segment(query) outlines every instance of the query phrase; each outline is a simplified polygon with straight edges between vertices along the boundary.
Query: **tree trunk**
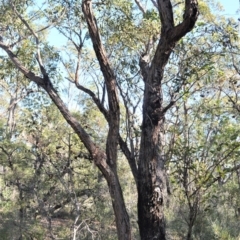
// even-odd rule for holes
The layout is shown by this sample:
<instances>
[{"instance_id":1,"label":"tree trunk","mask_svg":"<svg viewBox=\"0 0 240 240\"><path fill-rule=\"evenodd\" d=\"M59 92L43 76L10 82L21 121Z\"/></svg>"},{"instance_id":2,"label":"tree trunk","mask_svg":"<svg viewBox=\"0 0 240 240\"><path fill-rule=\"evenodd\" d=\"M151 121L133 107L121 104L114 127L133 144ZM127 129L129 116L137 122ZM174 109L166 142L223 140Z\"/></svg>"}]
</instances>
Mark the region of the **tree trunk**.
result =
<instances>
[{"instance_id":1,"label":"tree trunk","mask_svg":"<svg viewBox=\"0 0 240 240\"><path fill-rule=\"evenodd\" d=\"M118 133L115 135L110 126L109 133L107 143L106 154L92 142L87 133L82 129L80 124L73 118L68 110L56 92L51 85L46 85L45 89L49 95L52 100L58 108L67 122L71 125L75 132L77 134L91 154L93 158L96 165L102 173L108 184L110 194L113 208L115 216L118 238L120 240L131 240L131 230L129 217L126 208L121 188L117 174L117 164L116 166L117 151L113 151L114 147L117 146L118 138Z\"/></svg>"},{"instance_id":2,"label":"tree trunk","mask_svg":"<svg viewBox=\"0 0 240 240\"><path fill-rule=\"evenodd\" d=\"M123 196L122 191L117 173L117 160L118 146L120 119L120 111L116 77L108 58L104 47L102 43L98 27L97 22L93 13L92 4L92 0L83 0L82 5L82 9L88 26L89 34L91 38L94 50L97 58L105 81L108 99L109 112L106 115L106 119L108 122L109 128L106 145L106 162L109 169L110 169L109 174L104 175L107 181L112 202L113 209L115 214L116 223L118 238L120 240L131 240L131 230L129 217L126 208ZM103 168L103 174L105 171Z\"/></svg>"},{"instance_id":3,"label":"tree trunk","mask_svg":"<svg viewBox=\"0 0 240 240\"><path fill-rule=\"evenodd\" d=\"M158 125L154 126L149 125L148 127L144 127L143 130L141 146L139 171L138 192L138 209L139 223L140 235L142 240L158 239L165 240L165 224L163 208L163 203L164 203L167 190L166 183L166 179L164 171L164 160L160 153L159 144L159 128L163 123L161 120Z\"/></svg>"},{"instance_id":4,"label":"tree trunk","mask_svg":"<svg viewBox=\"0 0 240 240\"><path fill-rule=\"evenodd\" d=\"M197 0L186 0L184 18L183 22L174 27L174 20L171 2L170 0L158 0L158 6L161 23L161 38L158 45L150 67L148 67L148 63L143 59L148 59L146 51L140 60L140 65L145 85L143 105L143 115L141 140L140 151L138 175L138 211L140 235L142 240L166 240L164 212L164 204L166 199L167 189L167 183L164 165L165 165L164 150L164 117L168 109L175 104L173 96L169 103L163 106L162 80L164 75L164 69L173 50L177 42L188 32L192 29L197 19L198 13Z\"/></svg>"},{"instance_id":5,"label":"tree trunk","mask_svg":"<svg viewBox=\"0 0 240 240\"><path fill-rule=\"evenodd\" d=\"M191 224L188 228L187 238L186 239L188 240L192 240L192 230L193 226Z\"/></svg>"},{"instance_id":6,"label":"tree trunk","mask_svg":"<svg viewBox=\"0 0 240 240\"><path fill-rule=\"evenodd\" d=\"M186 240L192 240L192 232L193 228L196 218L197 213L196 211L198 210L193 208L195 207L190 207L189 214L188 230Z\"/></svg>"},{"instance_id":7,"label":"tree trunk","mask_svg":"<svg viewBox=\"0 0 240 240\"><path fill-rule=\"evenodd\" d=\"M107 181L112 202L112 204L115 216L117 230L118 238L120 240L130 240L131 238L131 229L129 217L127 212L126 209L124 200L121 187L119 181L117 174L113 172L113 173Z\"/></svg>"},{"instance_id":8,"label":"tree trunk","mask_svg":"<svg viewBox=\"0 0 240 240\"><path fill-rule=\"evenodd\" d=\"M156 75L154 64L152 69L150 69L146 80L143 109L143 115L142 130L139 161L138 190L138 211L140 235L142 240L147 240L158 239L165 240L165 224L163 206L167 190L166 181L166 177L164 167L165 161L163 152L163 139L164 117L164 110L162 107L162 95L160 82L163 74L163 69L156 68L159 70Z\"/></svg>"},{"instance_id":9,"label":"tree trunk","mask_svg":"<svg viewBox=\"0 0 240 240\"><path fill-rule=\"evenodd\" d=\"M12 97L11 97L9 106L8 111L9 111L8 116L7 125L10 139L12 137L15 127L15 111L17 106L16 99L15 99Z\"/></svg>"}]
</instances>

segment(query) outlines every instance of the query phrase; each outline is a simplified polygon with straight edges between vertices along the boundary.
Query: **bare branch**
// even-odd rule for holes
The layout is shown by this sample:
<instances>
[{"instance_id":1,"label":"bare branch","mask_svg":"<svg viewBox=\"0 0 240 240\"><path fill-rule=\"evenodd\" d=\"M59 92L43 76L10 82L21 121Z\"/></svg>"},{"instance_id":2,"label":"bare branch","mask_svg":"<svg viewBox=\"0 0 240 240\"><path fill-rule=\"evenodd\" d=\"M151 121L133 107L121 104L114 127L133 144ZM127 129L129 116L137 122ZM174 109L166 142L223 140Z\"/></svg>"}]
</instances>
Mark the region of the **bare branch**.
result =
<instances>
[{"instance_id":1,"label":"bare branch","mask_svg":"<svg viewBox=\"0 0 240 240\"><path fill-rule=\"evenodd\" d=\"M120 135L119 136L119 144L122 151L127 159L133 175L135 182L137 183L138 176L138 172L136 163L135 159L132 155L128 147L126 142L124 141Z\"/></svg>"},{"instance_id":2,"label":"bare branch","mask_svg":"<svg viewBox=\"0 0 240 240\"><path fill-rule=\"evenodd\" d=\"M19 37L19 39L13 43L9 45L11 48L15 46L15 45L28 38L30 38L28 37L32 35L33 34L28 34L30 35L27 35L23 37ZM40 29L35 32L36 34L41 32L53 26L54 26L54 24L50 24Z\"/></svg>"},{"instance_id":3,"label":"bare branch","mask_svg":"<svg viewBox=\"0 0 240 240\"><path fill-rule=\"evenodd\" d=\"M104 106L102 101L100 101L99 97L97 97L95 93L89 89L87 88L86 88L79 83L79 75L80 65L81 53L83 45L83 42L80 43L80 46L78 46L72 41L76 48L78 52L78 56L76 70L75 69L74 79L66 79L68 80L72 83L74 83L77 88L82 91L89 95L98 108L103 114L108 123L109 121L109 114L107 110ZM64 62L62 60L62 62L66 68L66 69L68 72L69 76L71 76L70 72L69 72L67 67L66 67ZM70 38L69 39L70 41Z\"/></svg>"},{"instance_id":4,"label":"bare branch","mask_svg":"<svg viewBox=\"0 0 240 240\"><path fill-rule=\"evenodd\" d=\"M10 109L15 105L16 105L27 96L31 93L36 92L33 90L28 90L27 92L23 94L23 92L19 98L12 99L14 100L12 101L11 102L11 103L8 107L8 111Z\"/></svg>"},{"instance_id":5,"label":"bare branch","mask_svg":"<svg viewBox=\"0 0 240 240\"><path fill-rule=\"evenodd\" d=\"M135 0L136 3L141 12L144 14L146 13L146 10L141 3L140 0Z\"/></svg>"},{"instance_id":6,"label":"bare branch","mask_svg":"<svg viewBox=\"0 0 240 240\"><path fill-rule=\"evenodd\" d=\"M155 0L151 0L151 1L156 8L157 9L158 9L158 5L156 1Z\"/></svg>"},{"instance_id":7,"label":"bare branch","mask_svg":"<svg viewBox=\"0 0 240 240\"><path fill-rule=\"evenodd\" d=\"M107 110L103 105L97 96L89 89L84 87L77 82L75 82L77 88L88 94L92 99L98 108L103 114L106 120L109 122L109 114Z\"/></svg>"},{"instance_id":8,"label":"bare branch","mask_svg":"<svg viewBox=\"0 0 240 240\"><path fill-rule=\"evenodd\" d=\"M176 102L176 101L172 99L167 106L163 108L162 113L166 113L168 109L170 109Z\"/></svg>"},{"instance_id":9,"label":"bare branch","mask_svg":"<svg viewBox=\"0 0 240 240\"><path fill-rule=\"evenodd\" d=\"M131 122L130 118L130 116L129 109L127 105L127 101L131 101L130 100L127 95L126 97L125 97L122 90L120 86L119 85L119 90L124 103L124 104L126 111L126 125L127 137L129 138L130 146L130 150L127 143L127 142L123 140L120 134L119 135L119 144L122 151L127 159L136 183L137 185L138 177L137 179L138 175L137 168L136 159L134 151L134 146L133 139L129 136L133 135L131 133L132 130L130 125L132 124L130 123L129 125L128 122Z\"/></svg>"},{"instance_id":10,"label":"bare branch","mask_svg":"<svg viewBox=\"0 0 240 240\"><path fill-rule=\"evenodd\" d=\"M35 38L37 47L37 54L36 58L38 62L40 69L43 75L43 76L47 76L47 74L42 62L40 50L39 44L39 40L38 36L35 32L30 26L27 22L21 15L17 10L15 6L11 0L10 3L14 11L18 17L27 28L32 34Z\"/></svg>"}]
</instances>

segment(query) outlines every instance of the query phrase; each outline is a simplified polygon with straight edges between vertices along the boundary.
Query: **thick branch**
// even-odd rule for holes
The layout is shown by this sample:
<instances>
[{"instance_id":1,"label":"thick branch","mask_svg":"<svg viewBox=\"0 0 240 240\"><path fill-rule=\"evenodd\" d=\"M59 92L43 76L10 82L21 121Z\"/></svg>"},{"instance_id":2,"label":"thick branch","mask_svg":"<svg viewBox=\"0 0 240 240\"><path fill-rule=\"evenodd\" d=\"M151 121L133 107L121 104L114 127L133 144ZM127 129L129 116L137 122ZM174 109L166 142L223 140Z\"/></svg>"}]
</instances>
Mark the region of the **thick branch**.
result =
<instances>
[{"instance_id":1,"label":"thick branch","mask_svg":"<svg viewBox=\"0 0 240 240\"><path fill-rule=\"evenodd\" d=\"M136 3L141 12L144 14L146 13L146 10L140 1L141 0L135 0Z\"/></svg>"},{"instance_id":2,"label":"thick branch","mask_svg":"<svg viewBox=\"0 0 240 240\"><path fill-rule=\"evenodd\" d=\"M198 8L198 4L197 0L185 0L185 7L184 18L183 22L178 25L174 27L173 15L171 1L169 0L158 0L159 8L159 12L162 25L161 28L161 38L158 44L156 52L152 62L152 72L155 76L148 76L148 79L157 83L160 84L163 77L164 68L176 43L179 40L189 32L192 30L197 20L199 13ZM156 82L156 78L158 79Z\"/></svg>"},{"instance_id":3,"label":"thick branch","mask_svg":"<svg viewBox=\"0 0 240 240\"><path fill-rule=\"evenodd\" d=\"M37 76L32 72L27 69L19 60L17 57L12 51L10 47L6 45L2 42L0 42L0 48L2 48L8 55L11 60L14 64L25 76L33 81L37 84L41 86L45 83L44 82L42 78L38 76Z\"/></svg>"},{"instance_id":4,"label":"thick branch","mask_svg":"<svg viewBox=\"0 0 240 240\"><path fill-rule=\"evenodd\" d=\"M58 108L67 122L68 122L75 132L79 137L92 156L96 165L98 166L101 171L105 176L109 176L110 174L110 170L106 162L106 157L104 152L93 142L88 134L83 128L80 124L71 114L59 96L57 92L53 87L49 79L47 80L50 82L46 82L46 79L37 76L32 72L27 70L19 60L7 46L1 42L0 43L0 48L1 48L6 51L10 58L17 68L18 69L28 78L32 81L46 90L52 100Z\"/></svg>"},{"instance_id":5,"label":"thick branch","mask_svg":"<svg viewBox=\"0 0 240 240\"><path fill-rule=\"evenodd\" d=\"M159 14L162 26L161 29L161 34L168 31L174 27L173 13L172 8L171 0L158 0L158 6Z\"/></svg>"},{"instance_id":6,"label":"thick branch","mask_svg":"<svg viewBox=\"0 0 240 240\"><path fill-rule=\"evenodd\" d=\"M73 117L61 99L54 88L53 88L51 84L49 85L48 83L47 87L43 87L47 92L52 100L58 108L62 114L65 119L73 129L75 132L79 137L92 156L95 163L101 171L106 178L108 178L111 173L111 171L108 166L106 162L106 156L104 152L93 142L88 134L82 127L78 121Z\"/></svg>"},{"instance_id":7,"label":"thick branch","mask_svg":"<svg viewBox=\"0 0 240 240\"><path fill-rule=\"evenodd\" d=\"M158 5L156 1L157 0L151 0L152 4L154 5L156 9L158 9Z\"/></svg>"},{"instance_id":8,"label":"thick branch","mask_svg":"<svg viewBox=\"0 0 240 240\"><path fill-rule=\"evenodd\" d=\"M199 14L198 5L198 1L196 0L185 0L185 11L183 17L184 18L182 23L181 23L175 27L169 32L170 40L175 42L179 40L189 32L192 30L197 20Z\"/></svg>"},{"instance_id":9,"label":"thick branch","mask_svg":"<svg viewBox=\"0 0 240 240\"><path fill-rule=\"evenodd\" d=\"M100 37L99 31L97 25L97 23L92 11L92 4L91 0L84 0L82 6L86 21L87 21L89 32L96 55L102 72L106 83L109 100L109 107L112 112L118 111L119 108L118 103L118 98L116 90L116 81L114 73L111 67L105 50L102 44Z\"/></svg>"},{"instance_id":10,"label":"thick branch","mask_svg":"<svg viewBox=\"0 0 240 240\"><path fill-rule=\"evenodd\" d=\"M82 6L83 12L88 25L89 34L91 38L94 50L96 55L106 84L106 88L108 96L109 112L109 130L107 140L107 144L106 153L107 151L108 164L113 165L116 167L117 155L118 138L119 130L120 112L119 105L119 101L117 93L117 88L116 79L113 71L111 67L105 50L100 38L99 30L97 24L97 23L92 11L92 0L83 0Z\"/></svg>"}]
</instances>

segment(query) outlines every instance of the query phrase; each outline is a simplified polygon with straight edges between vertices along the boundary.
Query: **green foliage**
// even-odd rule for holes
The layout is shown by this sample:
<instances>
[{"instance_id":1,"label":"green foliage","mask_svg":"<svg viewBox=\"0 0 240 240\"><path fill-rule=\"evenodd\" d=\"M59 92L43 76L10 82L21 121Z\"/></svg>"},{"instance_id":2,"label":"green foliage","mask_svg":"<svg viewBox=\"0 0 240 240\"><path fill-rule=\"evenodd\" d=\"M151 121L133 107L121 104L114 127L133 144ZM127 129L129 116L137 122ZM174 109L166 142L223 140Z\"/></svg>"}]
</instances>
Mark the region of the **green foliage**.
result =
<instances>
[{"instance_id":1,"label":"green foliage","mask_svg":"<svg viewBox=\"0 0 240 240\"><path fill-rule=\"evenodd\" d=\"M239 73L235 70L239 63L239 50L238 27L237 22L214 15L212 8L217 6L211 1L200 1L200 10L202 14L195 29L179 42L174 51L165 70L165 77L163 81L163 106L167 105L172 97L177 104L166 113L165 145L161 152L165 154L171 192L166 213L169 239L186 239L187 233L192 226L192 239L236 239L240 237L238 222L240 217L239 156L240 151L239 134ZM0 192L0 239L51 239L55 238L68 239L73 238L74 227L79 227L75 239L116 239L115 222L107 185L102 176L92 162L92 158L46 94L17 71L12 63L5 55L1 54L0 59ZM37 47L35 38L6 2L0 5L1 14L0 19L4 31L3 40L8 39L13 46L13 51L26 67L38 75L42 74L36 61L36 51L39 46L43 63L50 77L74 116L82 125L97 145L105 149L108 127L104 117L87 94L72 88L76 82L92 91L108 110L107 98L103 78L90 43L81 7L81 1L54 1L46 1L40 8L35 1L16 1L17 10L38 34L40 43ZM119 0L94 2L94 9L103 42L116 75L121 103L121 132L138 159L139 143L142 131L140 113L142 107L143 87L142 77L139 68L139 58L149 41L152 40L151 59L159 39L160 21L157 10L147 3L145 14L138 10L135 1ZM118 172L133 230L133 239L138 239L137 208L137 191L131 172L123 155L119 150ZM176 25L182 18L180 11L184 5L175 1ZM60 46L58 40L64 41L64 46ZM41 30L49 24L48 28Z\"/></svg>"}]
</instances>

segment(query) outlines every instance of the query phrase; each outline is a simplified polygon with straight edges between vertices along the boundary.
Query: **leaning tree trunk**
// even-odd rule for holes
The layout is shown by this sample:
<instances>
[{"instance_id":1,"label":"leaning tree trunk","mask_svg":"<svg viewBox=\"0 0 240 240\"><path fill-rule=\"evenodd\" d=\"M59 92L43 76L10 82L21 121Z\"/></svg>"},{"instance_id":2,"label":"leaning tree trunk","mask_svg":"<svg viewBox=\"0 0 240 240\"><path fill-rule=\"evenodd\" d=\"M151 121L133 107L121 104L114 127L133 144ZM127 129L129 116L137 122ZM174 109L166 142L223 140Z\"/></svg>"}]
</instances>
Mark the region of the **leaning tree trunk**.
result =
<instances>
[{"instance_id":1,"label":"leaning tree trunk","mask_svg":"<svg viewBox=\"0 0 240 240\"><path fill-rule=\"evenodd\" d=\"M165 162L163 150L163 141L164 117L167 110L175 103L173 98L166 106L163 106L162 81L164 74L164 68L167 63L171 53L176 44L187 32L191 31L195 24L198 14L197 0L185 0L185 8L184 19L181 24L174 26L172 7L170 0L158 0L158 6L161 23L161 37L159 42L153 59L150 66L147 61L147 53L143 54L140 60L140 65L145 85L144 94L142 131L141 138L140 152L138 176L138 211L140 235L142 240L151 240L155 239L164 240L166 239L165 227L164 210L165 197L167 190L166 177L164 168Z\"/></svg>"}]
</instances>

